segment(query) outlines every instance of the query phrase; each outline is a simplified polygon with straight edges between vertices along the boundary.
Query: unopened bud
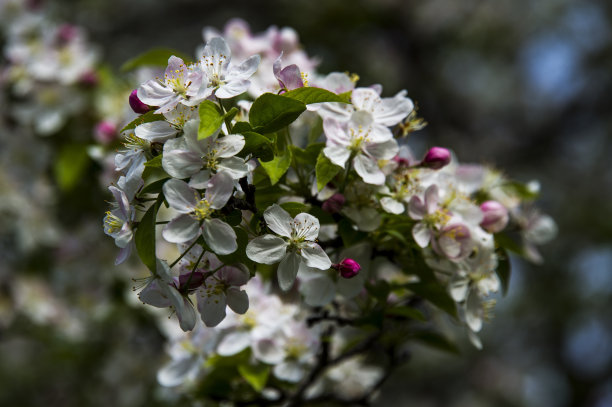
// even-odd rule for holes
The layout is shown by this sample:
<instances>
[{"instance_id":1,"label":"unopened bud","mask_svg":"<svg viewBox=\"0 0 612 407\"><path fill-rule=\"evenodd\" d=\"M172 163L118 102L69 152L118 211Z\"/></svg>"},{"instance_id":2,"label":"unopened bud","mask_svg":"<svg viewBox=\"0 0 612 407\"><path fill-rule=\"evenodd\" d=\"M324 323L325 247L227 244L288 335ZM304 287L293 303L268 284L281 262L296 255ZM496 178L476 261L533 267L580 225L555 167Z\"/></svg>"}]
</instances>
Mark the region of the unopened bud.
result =
<instances>
[{"instance_id":1,"label":"unopened bud","mask_svg":"<svg viewBox=\"0 0 612 407\"><path fill-rule=\"evenodd\" d=\"M107 144L111 142L116 138L118 134L116 125L114 123L107 121L102 121L97 124L95 128L94 135L95 139L99 142L103 144Z\"/></svg>"},{"instance_id":2,"label":"unopened bud","mask_svg":"<svg viewBox=\"0 0 612 407\"><path fill-rule=\"evenodd\" d=\"M352 278L356 276L359 272L361 268L360 264L354 260L349 258L345 258L341 262L337 264L333 264L331 267L339 271L340 275L344 278Z\"/></svg>"},{"instance_id":3,"label":"unopened bud","mask_svg":"<svg viewBox=\"0 0 612 407\"><path fill-rule=\"evenodd\" d=\"M201 286L204 282L205 278L204 273L200 272L194 272L192 273L183 274L179 276L179 291L184 292L194 290Z\"/></svg>"},{"instance_id":4,"label":"unopened bud","mask_svg":"<svg viewBox=\"0 0 612 407\"><path fill-rule=\"evenodd\" d=\"M484 216L480 226L484 229L491 233L496 233L502 231L507 225L509 218L507 208L498 202L493 200L484 202L479 206Z\"/></svg>"},{"instance_id":5,"label":"unopened bud","mask_svg":"<svg viewBox=\"0 0 612 407\"><path fill-rule=\"evenodd\" d=\"M91 70L84 73L80 76L79 81L80 84L89 87L93 87L97 85L99 81L98 75L95 71Z\"/></svg>"},{"instance_id":6,"label":"unopened bud","mask_svg":"<svg viewBox=\"0 0 612 407\"><path fill-rule=\"evenodd\" d=\"M134 89L131 93L129 97L129 102L130 106L135 113L142 114L147 113L151 108L140 100L138 97L137 93L137 89Z\"/></svg>"},{"instance_id":7,"label":"unopened bud","mask_svg":"<svg viewBox=\"0 0 612 407\"><path fill-rule=\"evenodd\" d=\"M340 193L336 193L333 195L322 204L322 209L326 212L332 214L340 212L344 205L346 200L344 196Z\"/></svg>"},{"instance_id":8,"label":"unopened bud","mask_svg":"<svg viewBox=\"0 0 612 407\"><path fill-rule=\"evenodd\" d=\"M451 157L450 151L448 149L440 147L432 147L426 154L422 162L423 166L436 170L442 168L450 163Z\"/></svg>"}]
</instances>

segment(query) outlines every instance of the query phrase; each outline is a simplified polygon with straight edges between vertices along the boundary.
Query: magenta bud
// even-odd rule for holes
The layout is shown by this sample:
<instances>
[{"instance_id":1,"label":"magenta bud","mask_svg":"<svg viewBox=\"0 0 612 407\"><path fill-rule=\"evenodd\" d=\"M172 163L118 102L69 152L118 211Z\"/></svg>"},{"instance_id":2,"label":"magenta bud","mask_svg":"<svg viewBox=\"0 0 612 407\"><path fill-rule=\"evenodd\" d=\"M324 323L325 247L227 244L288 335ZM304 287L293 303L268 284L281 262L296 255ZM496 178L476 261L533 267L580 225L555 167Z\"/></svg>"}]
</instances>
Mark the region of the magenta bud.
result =
<instances>
[{"instance_id":1,"label":"magenta bud","mask_svg":"<svg viewBox=\"0 0 612 407\"><path fill-rule=\"evenodd\" d=\"M422 162L423 166L436 170L442 168L450 163L451 157L450 151L448 149L440 147L432 147L426 154Z\"/></svg>"},{"instance_id":2,"label":"magenta bud","mask_svg":"<svg viewBox=\"0 0 612 407\"><path fill-rule=\"evenodd\" d=\"M507 208L499 202L490 200L485 202L480 205L480 208L484 216L480 226L487 231L491 233L497 233L503 230L508 223L509 217Z\"/></svg>"},{"instance_id":3,"label":"magenta bud","mask_svg":"<svg viewBox=\"0 0 612 407\"><path fill-rule=\"evenodd\" d=\"M111 142L116 138L118 134L116 125L114 123L107 121L102 121L97 124L95 128L94 135L95 139L99 142L103 144L107 144Z\"/></svg>"},{"instance_id":4,"label":"magenta bud","mask_svg":"<svg viewBox=\"0 0 612 407\"><path fill-rule=\"evenodd\" d=\"M134 89L131 93L129 97L129 102L130 106L135 113L142 114L147 113L151 108L147 105L142 102L138 97L137 93L137 89Z\"/></svg>"},{"instance_id":5,"label":"magenta bud","mask_svg":"<svg viewBox=\"0 0 612 407\"><path fill-rule=\"evenodd\" d=\"M204 283L205 277L204 273L200 272L194 272L192 273L183 274L179 276L179 291L184 292L197 289L199 287Z\"/></svg>"},{"instance_id":6,"label":"magenta bud","mask_svg":"<svg viewBox=\"0 0 612 407\"><path fill-rule=\"evenodd\" d=\"M74 39L77 35L78 34L78 30L75 26L68 24L64 24L59 27L58 34L58 36L59 40L65 43L67 43Z\"/></svg>"},{"instance_id":7,"label":"magenta bud","mask_svg":"<svg viewBox=\"0 0 612 407\"><path fill-rule=\"evenodd\" d=\"M356 276L359 272L361 268L360 264L354 260L349 258L345 258L341 262L337 264L333 264L331 267L339 271L340 275L344 278L352 278Z\"/></svg>"},{"instance_id":8,"label":"magenta bud","mask_svg":"<svg viewBox=\"0 0 612 407\"><path fill-rule=\"evenodd\" d=\"M344 205L345 201L345 197L340 193L336 193L330 197L330 198L323 202L322 207L323 210L331 214L337 213L341 210Z\"/></svg>"}]
</instances>

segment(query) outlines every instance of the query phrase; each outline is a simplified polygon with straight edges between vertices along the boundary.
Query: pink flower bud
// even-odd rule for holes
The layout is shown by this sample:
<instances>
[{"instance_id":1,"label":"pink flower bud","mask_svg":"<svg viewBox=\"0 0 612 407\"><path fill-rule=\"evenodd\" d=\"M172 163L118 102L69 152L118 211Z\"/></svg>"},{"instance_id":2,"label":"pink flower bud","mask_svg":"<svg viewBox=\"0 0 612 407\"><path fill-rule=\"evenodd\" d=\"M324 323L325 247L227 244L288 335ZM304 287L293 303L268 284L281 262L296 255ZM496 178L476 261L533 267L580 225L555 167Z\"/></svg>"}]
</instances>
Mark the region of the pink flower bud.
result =
<instances>
[{"instance_id":1,"label":"pink flower bud","mask_svg":"<svg viewBox=\"0 0 612 407\"><path fill-rule=\"evenodd\" d=\"M426 154L422 162L422 165L429 168L437 170L449 164L451 157L450 151L448 149L440 147L432 147Z\"/></svg>"},{"instance_id":2,"label":"pink flower bud","mask_svg":"<svg viewBox=\"0 0 612 407\"><path fill-rule=\"evenodd\" d=\"M95 128L94 135L95 139L99 142L103 144L107 144L111 142L116 138L118 134L116 125L114 123L107 121L102 121L97 124Z\"/></svg>"},{"instance_id":3,"label":"pink flower bud","mask_svg":"<svg viewBox=\"0 0 612 407\"><path fill-rule=\"evenodd\" d=\"M484 216L480 226L484 229L491 233L496 233L502 231L507 225L509 218L508 212L505 206L498 202L493 200L484 202L479 206Z\"/></svg>"},{"instance_id":4,"label":"pink flower bud","mask_svg":"<svg viewBox=\"0 0 612 407\"><path fill-rule=\"evenodd\" d=\"M142 102L138 97L137 93L137 89L134 89L131 93L129 97L129 102L130 106L135 113L142 114L147 113L151 108L147 105Z\"/></svg>"},{"instance_id":5,"label":"pink flower bud","mask_svg":"<svg viewBox=\"0 0 612 407\"><path fill-rule=\"evenodd\" d=\"M326 212L332 214L340 212L345 202L345 198L341 193L336 193L333 195L322 204L322 209Z\"/></svg>"},{"instance_id":6,"label":"pink flower bud","mask_svg":"<svg viewBox=\"0 0 612 407\"><path fill-rule=\"evenodd\" d=\"M349 258L345 258L341 262L337 264L333 264L331 267L339 271L340 275L344 278L352 278L356 276L359 272L361 268L360 264L354 260Z\"/></svg>"}]
</instances>

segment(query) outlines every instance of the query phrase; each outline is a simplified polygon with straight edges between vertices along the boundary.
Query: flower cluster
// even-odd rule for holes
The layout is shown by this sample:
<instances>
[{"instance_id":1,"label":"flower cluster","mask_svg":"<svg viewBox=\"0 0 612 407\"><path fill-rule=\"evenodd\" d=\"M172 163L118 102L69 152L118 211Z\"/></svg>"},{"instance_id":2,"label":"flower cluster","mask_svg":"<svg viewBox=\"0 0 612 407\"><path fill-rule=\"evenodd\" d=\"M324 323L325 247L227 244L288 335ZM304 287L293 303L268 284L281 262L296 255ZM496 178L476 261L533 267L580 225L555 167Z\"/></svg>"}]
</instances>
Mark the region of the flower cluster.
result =
<instances>
[{"instance_id":1,"label":"flower cluster","mask_svg":"<svg viewBox=\"0 0 612 407\"><path fill-rule=\"evenodd\" d=\"M431 147L419 160L410 149L406 136L424 125L405 91L383 98L381 85L357 86L357 77L342 73L318 74L315 61L302 52L293 30L272 28L263 34L252 35L245 22L233 20L222 35L211 29L204 29L205 43L192 62L170 55L163 76L143 82L129 97L129 104L139 116L122 130L126 147L114 159L120 178L111 188L116 202L105 218L105 231L121 250L118 262L124 261L133 247L152 274L139 296L143 303L175 312L184 331L194 331L171 346L172 362L158 374L161 383L170 386L201 380L214 381L214 369L223 369L223 358L238 358L238 373L260 397L296 400L326 394L325 384L334 383L334 370L351 355L367 354L375 343L393 353L415 339L440 335L424 322L431 305L463 322L474 345L481 347L477 334L491 314L494 293L506 288L509 275L508 249L538 261L536 246L555 236L554 221L529 206L537 194L537 185L512 182L497 171L484 166L460 164L445 147ZM177 244L176 259L162 259L156 247L162 244ZM366 388L374 388L381 374L374 371L356 378Z\"/></svg>"}]
</instances>

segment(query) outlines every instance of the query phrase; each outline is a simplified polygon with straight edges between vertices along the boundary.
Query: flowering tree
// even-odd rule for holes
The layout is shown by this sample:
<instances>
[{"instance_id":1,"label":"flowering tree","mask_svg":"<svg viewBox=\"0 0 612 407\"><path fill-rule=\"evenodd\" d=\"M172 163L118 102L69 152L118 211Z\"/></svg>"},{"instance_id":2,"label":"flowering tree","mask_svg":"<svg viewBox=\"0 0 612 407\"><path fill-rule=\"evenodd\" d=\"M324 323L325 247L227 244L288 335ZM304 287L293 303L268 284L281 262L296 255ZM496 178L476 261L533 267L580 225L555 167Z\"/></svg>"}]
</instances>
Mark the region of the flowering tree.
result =
<instances>
[{"instance_id":1,"label":"flowering tree","mask_svg":"<svg viewBox=\"0 0 612 407\"><path fill-rule=\"evenodd\" d=\"M157 78L144 81L129 97L130 106L139 116L122 129L126 147L115 155L116 170L122 175L110 188L115 201L104 220L104 229L120 249L116 262L123 263L134 250L150 273L138 295L143 303L175 312L182 330L170 347L172 361L158 372L159 383L207 401L229 401L239 405L296 405L328 403L367 405L390 373L408 359L411 343L419 342L454 352L457 345L440 332L439 313L463 327L473 345L482 347L478 334L494 307L493 293L506 291L510 274L508 250L540 262L536 246L554 236L555 222L529 205L538 193L538 183L520 184L485 166L460 164L446 148L432 147L418 160L409 148L407 137L424 126L405 90L391 97L382 97L382 86L358 87L358 76L340 73L318 74L315 61L301 51L295 31L275 28L254 36L243 21L233 20L222 34L205 28L204 44L193 61L167 54L167 67ZM160 52L151 52L129 62L131 68L159 61Z\"/></svg>"}]
</instances>

